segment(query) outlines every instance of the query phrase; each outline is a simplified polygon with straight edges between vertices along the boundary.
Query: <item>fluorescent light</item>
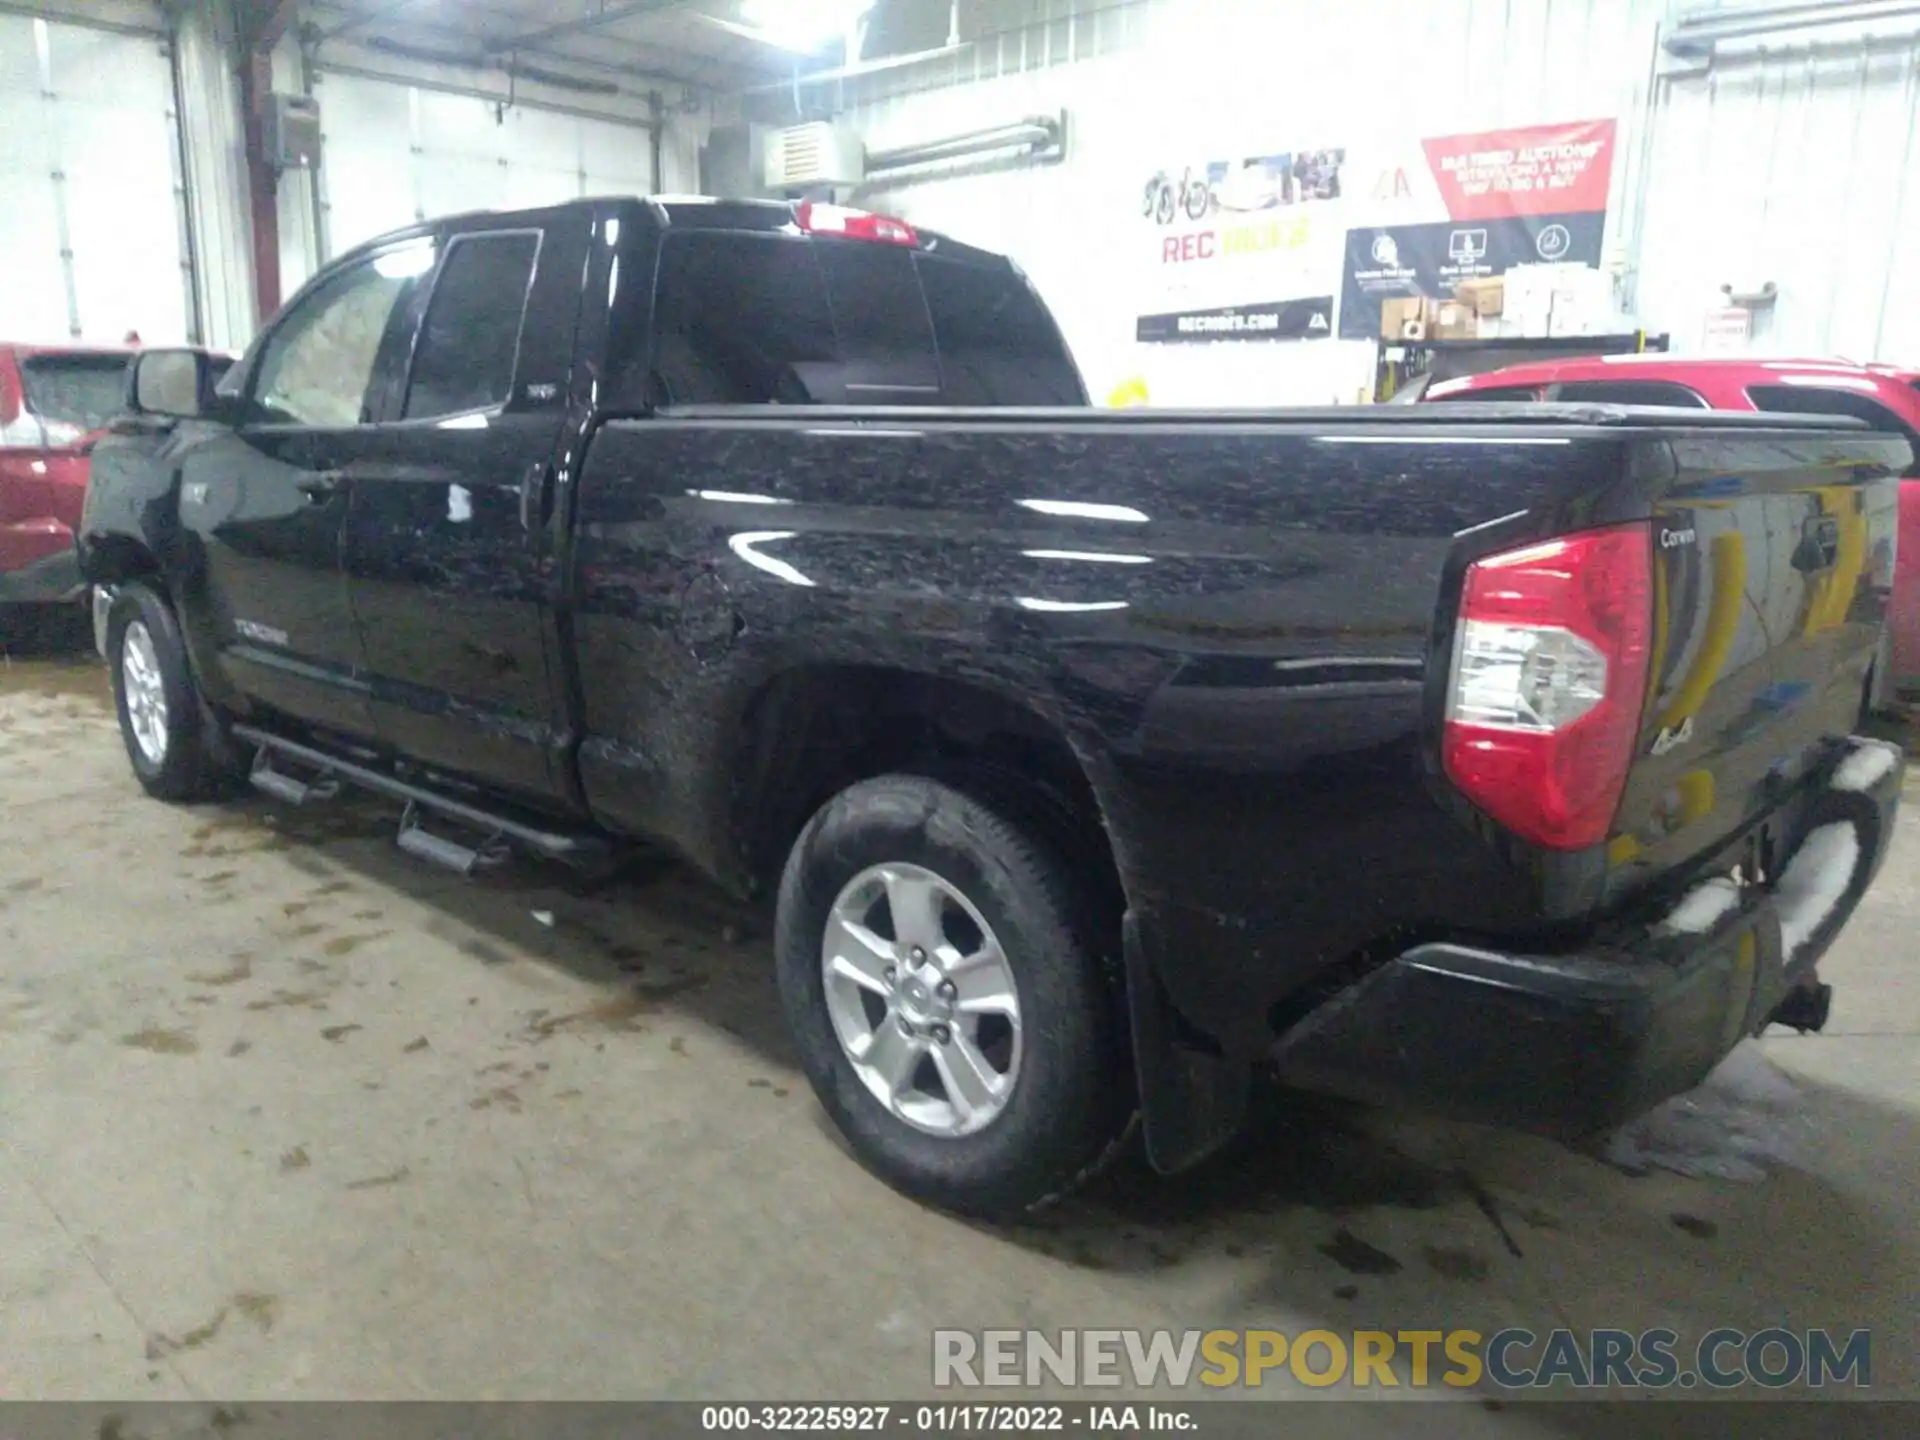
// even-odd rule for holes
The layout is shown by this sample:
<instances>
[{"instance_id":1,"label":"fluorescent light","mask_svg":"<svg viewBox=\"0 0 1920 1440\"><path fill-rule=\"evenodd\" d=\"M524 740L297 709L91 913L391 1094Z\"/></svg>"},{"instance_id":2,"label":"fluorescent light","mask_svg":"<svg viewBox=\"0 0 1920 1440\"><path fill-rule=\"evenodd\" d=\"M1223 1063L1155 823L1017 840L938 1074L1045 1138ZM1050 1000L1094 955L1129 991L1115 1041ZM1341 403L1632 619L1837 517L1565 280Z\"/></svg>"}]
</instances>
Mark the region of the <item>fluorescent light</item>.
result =
<instances>
[{"instance_id":1,"label":"fluorescent light","mask_svg":"<svg viewBox=\"0 0 1920 1440\"><path fill-rule=\"evenodd\" d=\"M814 54L837 40L847 39L850 56L854 48L850 40L858 24L874 6L874 0L743 0L742 17L767 43L801 54Z\"/></svg>"},{"instance_id":2,"label":"fluorescent light","mask_svg":"<svg viewBox=\"0 0 1920 1440\"><path fill-rule=\"evenodd\" d=\"M1019 597L1016 603L1024 610L1047 613L1076 613L1116 611L1128 608L1128 601L1075 602L1025 597Z\"/></svg>"},{"instance_id":3,"label":"fluorescent light","mask_svg":"<svg viewBox=\"0 0 1920 1440\"><path fill-rule=\"evenodd\" d=\"M729 547L739 558L763 572L800 587L813 588L814 582L787 561L763 554L755 547L794 538L797 532L783 531L743 532L729 538Z\"/></svg>"},{"instance_id":4,"label":"fluorescent light","mask_svg":"<svg viewBox=\"0 0 1920 1440\"><path fill-rule=\"evenodd\" d=\"M779 497L750 493L695 489L686 492L691 497L715 503L778 505L791 504L790 500Z\"/></svg>"},{"instance_id":5,"label":"fluorescent light","mask_svg":"<svg viewBox=\"0 0 1920 1440\"><path fill-rule=\"evenodd\" d=\"M1015 502L1022 507L1045 515L1063 517L1139 523L1147 523L1150 517L1134 507L1073 501L1038 499L1022 499Z\"/></svg>"},{"instance_id":6,"label":"fluorescent light","mask_svg":"<svg viewBox=\"0 0 1920 1440\"><path fill-rule=\"evenodd\" d=\"M1139 565L1152 563L1150 557L1140 555L1044 549L1036 549L1020 552L1027 558L1095 563Z\"/></svg>"}]
</instances>

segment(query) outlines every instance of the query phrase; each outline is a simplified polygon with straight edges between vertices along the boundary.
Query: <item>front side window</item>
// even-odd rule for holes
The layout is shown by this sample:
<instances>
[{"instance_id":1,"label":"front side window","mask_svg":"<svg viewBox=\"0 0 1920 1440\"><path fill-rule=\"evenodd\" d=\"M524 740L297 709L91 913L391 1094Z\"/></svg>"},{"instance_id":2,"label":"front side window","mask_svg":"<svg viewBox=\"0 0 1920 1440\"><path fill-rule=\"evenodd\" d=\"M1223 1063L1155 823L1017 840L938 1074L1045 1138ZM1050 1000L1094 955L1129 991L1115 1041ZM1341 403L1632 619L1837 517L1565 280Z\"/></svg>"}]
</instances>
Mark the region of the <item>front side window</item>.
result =
<instances>
[{"instance_id":1,"label":"front side window","mask_svg":"<svg viewBox=\"0 0 1920 1440\"><path fill-rule=\"evenodd\" d=\"M431 245L424 241L371 259L338 274L300 302L267 342L253 391L265 420L325 428L348 428L367 421L370 388L383 340L431 260Z\"/></svg>"},{"instance_id":2,"label":"front side window","mask_svg":"<svg viewBox=\"0 0 1920 1440\"><path fill-rule=\"evenodd\" d=\"M1533 386L1506 386L1475 389L1462 389L1437 395L1430 393L1425 397L1428 403L1463 402L1476 403L1514 403L1539 401L1539 389Z\"/></svg>"},{"instance_id":3,"label":"front side window","mask_svg":"<svg viewBox=\"0 0 1920 1440\"><path fill-rule=\"evenodd\" d=\"M1553 398L1557 401L1674 408L1709 408L1705 399L1689 387L1674 381L1611 381L1568 382L1560 385Z\"/></svg>"},{"instance_id":4,"label":"front side window","mask_svg":"<svg viewBox=\"0 0 1920 1440\"><path fill-rule=\"evenodd\" d=\"M521 335L540 242L535 232L464 236L452 241L432 294L416 346L404 417L418 419L500 406L510 398Z\"/></svg>"}]
</instances>

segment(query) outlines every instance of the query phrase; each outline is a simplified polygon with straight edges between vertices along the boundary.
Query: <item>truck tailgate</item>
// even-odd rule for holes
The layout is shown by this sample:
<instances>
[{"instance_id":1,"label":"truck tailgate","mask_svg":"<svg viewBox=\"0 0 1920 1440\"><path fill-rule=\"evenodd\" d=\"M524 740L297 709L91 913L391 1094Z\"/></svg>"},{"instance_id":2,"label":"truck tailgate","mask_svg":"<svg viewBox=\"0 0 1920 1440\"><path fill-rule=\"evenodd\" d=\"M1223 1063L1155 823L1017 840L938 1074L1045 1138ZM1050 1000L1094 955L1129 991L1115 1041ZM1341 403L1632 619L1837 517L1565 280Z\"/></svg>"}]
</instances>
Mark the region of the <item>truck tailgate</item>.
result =
<instances>
[{"instance_id":1,"label":"truck tailgate","mask_svg":"<svg viewBox=\"0 0 1920 1440\"><path fill-rule=\"evenodd\" d=\"M1907 467L1907 443L1900 439L1835 431L1823 433L1677 435L1668 442L1673 468L1653 507L1653 631L1646 713L1608 847L1609 893L1617 898L1655 876L1686 870L1779 807L1781 795L1819 759L1823 739L1857 730L1871 667L1879 650L1894 573L1899 473Z\"/></svg>"}]
</instances>

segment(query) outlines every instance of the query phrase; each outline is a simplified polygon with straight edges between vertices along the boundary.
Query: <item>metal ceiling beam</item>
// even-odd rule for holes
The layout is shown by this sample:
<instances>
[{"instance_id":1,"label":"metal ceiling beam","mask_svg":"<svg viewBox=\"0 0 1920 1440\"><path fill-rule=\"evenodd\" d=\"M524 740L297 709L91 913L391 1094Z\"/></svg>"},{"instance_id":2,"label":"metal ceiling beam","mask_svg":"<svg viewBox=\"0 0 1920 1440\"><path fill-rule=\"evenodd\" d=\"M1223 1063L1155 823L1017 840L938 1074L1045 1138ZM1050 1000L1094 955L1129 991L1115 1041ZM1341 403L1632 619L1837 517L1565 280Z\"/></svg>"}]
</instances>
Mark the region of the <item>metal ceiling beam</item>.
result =
<instances>
[{"instance_id":1,"label":"metal ceiling beam","mask_svg":"<svg viewBox=\"0 0 1920 1440\"><path fill-rule=\"evenodd\" d=\"M596 13L581 16L504 39L487 42L484 48L491 54L539 46L544 42L581 33L631 18L678 8L687 0L628 0L628 3L605 5Z\"/></svg>"},{"instance_id":2,"label":"metal ceiling beam","mask_svg":"<svg viewBox=\"0 0 1920 1440\"><path fill-rule=\"evenodd\" d=\"M313 34L314 44L322 44L369 24L373 24L392 17L412 4L414 0L389 0L389 3L374 5L366 9L354 11L332 27L316 30Z\"/></svg>"},{"instance_id":3,"label":"metal ceiling beam","mask_svg":"<svg viewBox=\"0 0 1920 1440\"><path fill-rule=\"evenodd\" d=\"M240 11L242 33L248 49L258 51L271 51L294 24L298 7L297 0L243 0Z\"/></svg>"}]
</instances>

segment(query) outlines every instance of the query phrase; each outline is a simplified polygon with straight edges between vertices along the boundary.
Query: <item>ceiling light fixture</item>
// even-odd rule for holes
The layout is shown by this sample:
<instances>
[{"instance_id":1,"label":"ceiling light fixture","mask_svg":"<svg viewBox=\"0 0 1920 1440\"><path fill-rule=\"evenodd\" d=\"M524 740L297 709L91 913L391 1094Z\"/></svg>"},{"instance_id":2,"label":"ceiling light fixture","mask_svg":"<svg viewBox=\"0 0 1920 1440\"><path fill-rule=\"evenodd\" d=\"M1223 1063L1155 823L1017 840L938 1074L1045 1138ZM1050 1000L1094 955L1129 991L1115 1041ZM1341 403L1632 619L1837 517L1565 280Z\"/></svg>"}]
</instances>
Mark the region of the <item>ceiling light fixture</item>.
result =
<instances>
[{"instance_id":1,"label":"ceiling light fixture","mask_svg":"<svg viewBox=\"0 0 1920 1440\"><path fill-rule=\"evenodd\" d=\"M855 37L860 24L874 7L875 0L742 0L742 19L770 44L796 53L811 55L824 49L836 41L846 40L849 56L856 52Z\"/></svg>"}]
</instances>

